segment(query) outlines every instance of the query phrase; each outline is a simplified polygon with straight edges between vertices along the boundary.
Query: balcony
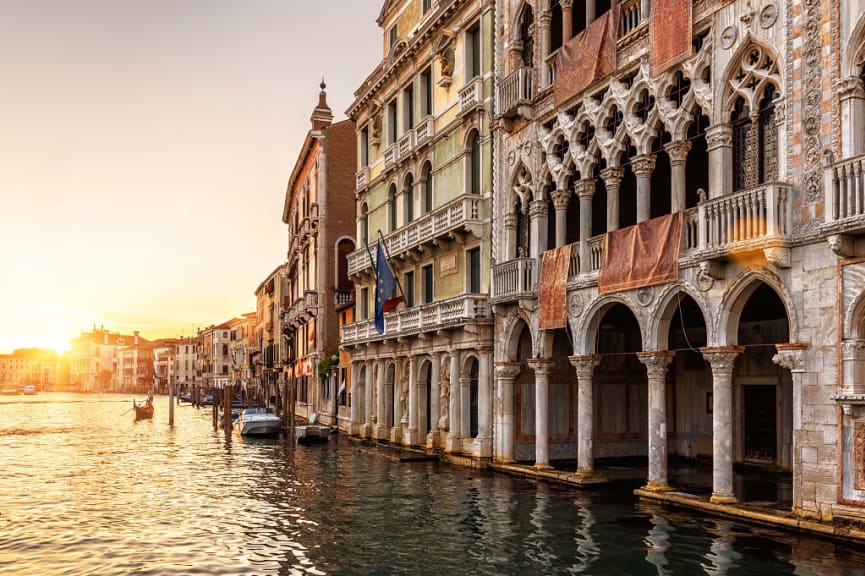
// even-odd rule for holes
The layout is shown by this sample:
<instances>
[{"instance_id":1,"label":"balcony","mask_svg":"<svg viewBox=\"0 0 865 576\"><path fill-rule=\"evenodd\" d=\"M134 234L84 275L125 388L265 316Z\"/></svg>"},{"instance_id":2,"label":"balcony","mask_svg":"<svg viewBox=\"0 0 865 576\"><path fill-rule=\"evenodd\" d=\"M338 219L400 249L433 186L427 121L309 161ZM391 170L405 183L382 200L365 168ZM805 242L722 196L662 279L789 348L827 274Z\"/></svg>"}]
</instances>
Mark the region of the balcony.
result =
<instances>
[{"instance_id":1,"label":"balcony","mask_svg":"<svg viewBox=\"0 0 865 576\"><path fill-rule=\"evenodd\" d=\"M378 334L373 318L342 326L341 345L356 345L371 341L404 336L459 326L469 323L486 323L491 321L488 296L484 294L467 294L446 300L385 314L384 319L384 333Z\"/></svg>"},{"instance_id":2,"label":"balcony","mask_svg":"<svg viewBox=\"0 0 865 576\"><path fill-rule=\"evenodd\" d=\"M641 11L641 0L627 0L619 5L619 38L626 36L631 32L638 28L642 22Z\"/></svg>"},{"instance_id":3,"label":"balcony","mask_svg":"<svg viewBox=\"0 0 865 576\"><path fill-rule=\"evenodd\" d=\"M858 234L865 233L865 155L839 161L827 166L824 173L825 199L824 230L829 233L839 233Z\"/></svg>"},{"instance_id":4,"label":"balcony","mask_svg":"<svg viewBox=\"0 0 865 576\"><path fill-rule=\"evenodd\" d=\"M383 155L384 161L384 166L385 170L389 170L395 166L397 158L397 146L393 144L386 148Z\"/></svg>"},{"instance_id":5,"label":"balcony","mask_svg":"<svg viewBox=\"0 0 865 576\"><path fill-rule=\"evenodd\" d=\"M356 173L356 188L359 190L365 188L369 182L369 167L365 167Z\"/></svg>"},{"instance_id":6,"label":"balcony","mask_svg":"<svg viewBox=\"0 0 865 576\"><path fill-rule=\"evenodd\" d=\"M409 130L398 140L397 149L398 159L401 160L410 156L414 150L415 134L414 130Z\"/></svg>"},{"instance_id":7,"label":"balcony","mask_svg":"<svg viewBox=\"0 0 865 576\"><path fill-rule=\"evenodd\" d=\"M431 116L426 116L417 126L415 129L415 145L417 150L432 140L434 133L434 118Z\"/></svg>"},{"instance_id":8,"label":"balcony","mask_svg":"<svg viewBox=\"0 0 865 576\"><path fill-rule=\"evenodd\" d=\"M482 224L481 205L482 199L478 196L464 195L444 206L402 227L385 237L385 244L390 255L394 257L408 250L431 242L444 236L457 234L463 231L471 232L479 236L481 232L480 228ZM366 247L362 247L348 255L348 272L350 276L365 272L371 265L369 254ZM369 251L374 252L375 244L369 246Z\"/></svg>"},{"instance_id":9,"label":"balcony","mask_svg":"<svg viewBox=\"0 0 865 576\"><path fill-rule=\"evenodd\" d=\"M494 266L492 272L493 293L490 302L495 303L518 300L523 298L536 296L537 280L535 269L535 259L522 257L514 259Z\"/></svg>"},{"instance_id":10,"label":"balcony","mask_svg":"<svg viewBox=\"0 0 865 576\"><path fill-rule=\"evenodd\" d=\"M337 308L348 305L353 303L352 290L346 290L334 289L334 306Z\"/></svg>"},{"instance_id":11,"label":"balcony","mask_svg":"<svg viewBox=\"0 0 865 576\"><path fill-rule=\"evenodd\" d=\"M478 76L469 81L459 92L459 114L462 115L470 112L481 105L482 99L482 79Z\"/></svg>"},{"instance_id":12,"label":"balcony","mask_svg":"<svg viewBox=\"0 0 865 576\"><path fill-rule=\"evenodd\" d=\"M505 118L513 118L520 115L528 117L530 113L530 108L520 109L524 107L530 107L534 98L536 78L534 68L520 67L498 83L498 88L500 115Z\"/></svg>"}]
</instances>

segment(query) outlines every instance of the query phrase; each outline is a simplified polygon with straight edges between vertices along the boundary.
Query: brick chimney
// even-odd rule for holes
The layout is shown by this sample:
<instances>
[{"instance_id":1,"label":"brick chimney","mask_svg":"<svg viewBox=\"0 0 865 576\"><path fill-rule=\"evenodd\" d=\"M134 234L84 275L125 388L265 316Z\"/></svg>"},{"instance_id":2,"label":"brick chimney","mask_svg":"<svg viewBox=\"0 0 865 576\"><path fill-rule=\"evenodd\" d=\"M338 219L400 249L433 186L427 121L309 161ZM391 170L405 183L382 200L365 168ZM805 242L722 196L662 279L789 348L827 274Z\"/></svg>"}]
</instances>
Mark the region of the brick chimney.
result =
<instances>
[{"instance_id":1,"label":"brick chimney","mask_svg":"<svg viewBox=\"0 0 865 576\"><path fill-rule=\"evenodd\" d=\"M323 78L320 87L321 89L319 97L319 101L310 118L313 130L319 130L328 126L332 123L333 115L331 110L326 101L326 84Z\"/></svg>"}]
</instances>

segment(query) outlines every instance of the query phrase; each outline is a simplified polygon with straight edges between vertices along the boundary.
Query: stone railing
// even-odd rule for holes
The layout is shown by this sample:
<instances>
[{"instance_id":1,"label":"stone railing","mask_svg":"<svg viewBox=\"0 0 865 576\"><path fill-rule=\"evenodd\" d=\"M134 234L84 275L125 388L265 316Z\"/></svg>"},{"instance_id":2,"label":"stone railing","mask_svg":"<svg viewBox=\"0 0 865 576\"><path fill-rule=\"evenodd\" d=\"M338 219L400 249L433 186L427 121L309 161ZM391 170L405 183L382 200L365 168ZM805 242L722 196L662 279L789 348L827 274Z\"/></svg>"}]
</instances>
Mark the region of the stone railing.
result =
<instances>
[{"instance_id":1,"label":"stone railing","mask_svg":"<svg viewBox=\"0 0 865 576\"><path fill-rule=\"evenodd\" d=\"M468 322L489 321L491 317L488 294L466 294L454 298L384 314L384 332L379 335L373 319L364 320L342 326L341 341L343 345L362 343L367 341L429 331L435 331L448 326L457 326Z\"/></svg>"},{"instance_id":2,"label":"stone railing","mask_svg":"<svg viewBox=\"0 0 865 576\"><path fill-rule=\"evenodd\" d=\"M318 304L318 292L313 290L306 290L304 300L305 298L305 305L304 309L309 310L307 309L317 308Z\"/></svg>"},{"instance_id":3,"label":"stone railing","mask_svg":"<svg viewBox=\"0 0 865 576\"><path fill-rule=\"evenodd\" d=\"M360 169L356 175L356 189L362 189L367 185L369 181L369 167L365 167Z\"/></svg>"},{"instance_id":4,"label":"stone railing","mask_svg":"<svg viewBox=\"0 0 865 576\"><path fill-rule=\"evenodd\" d=\"M757 241L780 237L790 233L792 226L792 204L789 186L779 183L769 183L703 202L698 205L698 250L721 251L735 250L739 245L752 245Z\"/></svg>"},{"instance_id":5,"label":"stone railing","mask_svg":"<svg viewBox=\"0 0 865 576\"><path fill-rule=\"evenodd\" d=\"M337 307L343 306L349 304L353 301L352 296L352 290L346 290L334 289L334 305Z\"/></svg>"},{"instance_id":6,"label":"stone railing","mask_svg":"<svg viewBox=\"0 0 865 576\"><path fill-rule=\"evenodd\" d=\"M393 257L406 250L431 241L445 234L462 227L481 223L481 200L479 196L464 195L446 205L415 220L409 224L398 229L385 237L385 244L389 253ZM371 266L369 255L366 247L362 247L348 255L348 275L353 275L363 271ZM369 252L375 252L375 243L369 246Z\"/></svg>"},{"instance_id":7,"label":"stone railing","mask_svg":"<svg viewBox=\"0 0 865 576\"><path fill-rule=\"evenodd\" d=\"M824 221L826 225L847 230L858 227L865 227L865 155L843 160L827 166L824 173L825 187L825 200Z\"/></svg>"},{"instance_id":8,"label":"stone railing","mask_svg":"<svg viewBox=\"0 0 865 576\"><path fill-rule=\"evenodd\" d=\"M397 146L393 144L386 148L383 155L385 169L391 168L395 165L397 158Z\"/></svg>"},{"instance_id":9,"label":"stone railing","mask_svg":"<svg viewBox=\"0 0 865 576\"><path fill-rule=\"evenodd\" d=\"M682 241L680 251L696 250L699 246L699 233L700 227L699 212L699 208L692 208L685 210L683 215L682 232Z\"/></svg>"},{"instance_id":10,"label":"stone railing","mask_svg":"<svg viewBox=\"0 0 865 576\"><path fill-rule=\"evenodd\" d=\"M398 158L401 159L410 156L414 149L415 135L414 130L408 130L398 141L397 150Z\"/></svg>"},{"instance_id":11,"label":"stone railing","mask_svg":"<svg viewBox=\"0 0 865 576\"><path fill-rule=\"evenodd\" d=\"M531 104L534 97L535 83L535 72L533 68L527 67L520 67L499 82L498 88L499 100L499 115L505 117L512 117L518 114L519 106Z\"/></svg>"},{"instance_id":12,"label":"stone railing","mask_svg":"<svg viewBox=\"0 0 865 576\"><path fill-rule=\"evenodd\" d=\"M491 298L492 302L502 302L517 299L524 296L530 296L535 294L537 281L535 270L535 259L523 257L511 260L494 266L492 270L492 281L493 293Z\"/></svg>"},{"instance_id":13,"label":"stone railing","mask_svg":"<svg viewBox=\"0 0 865 576\"><path fill-rule=\"evenodd\" d=\"M478 76L469 81L458 93L459 101L459 113L462 114L470 111L479 106L482 100L482 78Z\"/></svg>"},{"instance_id":14,"label":"stone railing","mask_svg":"<svg viewBox=\"0 0 865 576\"><path fill-rule=\"evenodd\" d=\"M637 28L641 23L641 0L627 0L619 5L619 37L625 36Z\"/></svg>"},{"instance_id":15,"label":"stone railing","mask_svg":"<svg viewBox=\"0 0 865 576\"><path fill-rule=\"evenodd\" d=\"M434 118L431 116L427 116L421 120L415 129L415 147L421 147L430 141L434 135Z\"/></svg>"}]
</instances>

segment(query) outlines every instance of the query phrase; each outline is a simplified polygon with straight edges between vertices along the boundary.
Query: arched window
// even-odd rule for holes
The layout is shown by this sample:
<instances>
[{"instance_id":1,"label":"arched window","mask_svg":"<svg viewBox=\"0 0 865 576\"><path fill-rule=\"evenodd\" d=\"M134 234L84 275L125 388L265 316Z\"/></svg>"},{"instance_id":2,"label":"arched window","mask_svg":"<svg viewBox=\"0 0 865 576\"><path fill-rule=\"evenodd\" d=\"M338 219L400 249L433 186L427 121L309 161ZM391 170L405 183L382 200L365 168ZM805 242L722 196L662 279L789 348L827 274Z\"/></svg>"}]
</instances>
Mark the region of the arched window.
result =
<instances>
[{"instance_id":1,"label":"arched window","mask_svg":"<svg viewBox=\"0 0 865 576\"><path fill-rule=\"evenodd\" d=\"M414 206L415 202L414 193L414 181L412 176L410 173L405 180L404 196L405 202L405 219L406 223L412 222L414 218Z\"/></svg>"},{"instance_id":2,"label":"arched window","mask_svg":"<svg viewBox=\"0 0 865 576\"><path fill-rule=\"evenodd\" d=\"M423 168L422 172L423 184L423 213L429 213L433 208L433 175L430 163L426 163Z\"/></svg>"},{"instance_id":3,"label":"arched window","mask_svg":"<svg viewBox=\"0 0 865 576\"><path fill-rule=\"evenodd\" d=\"M533 11L531 6L525 3L519 21L519 31L520 41L522 45L521 56L521 65L528 67L533 67L534 47L532 32L533 20Z\"/></svg>"},{"instance_id":4,"label":"arched window","mask_svg":"<svg viewBox=\"0 0 865 576\"><path fill-rule=\"evenodd\" d=\"M368 207L365 202L361 207L361 211L360 226L359 235L361 242L365 245L369 243L368 235L369 227L369 220Z\"/></svg>"},{"instance_id":5,"label":"arched window","mask_svg":"<svg viewBox=\"0 0 865 576\"><path fill-rule=\"evenodd\" d=\"M388 191L387 200L388 219L389 227L388 231L391 232L395 231L397 227L396 198L396 186L392 183Z\"/></svg>"},{"instance_id":6,"label":"arched window","mask_svg":"<svg viewBox=\"0 0 865 576\"><path fill-rule=\"evenodd\" d=\"M469 182L468 191L469 194L478 195L481 193L481 180L480 176L481 170L480 146L478 133L475 131L470 134L468 141L468 148L469 156L468 167L469 171L468 178Z\"/></svg>"}]
</instances>

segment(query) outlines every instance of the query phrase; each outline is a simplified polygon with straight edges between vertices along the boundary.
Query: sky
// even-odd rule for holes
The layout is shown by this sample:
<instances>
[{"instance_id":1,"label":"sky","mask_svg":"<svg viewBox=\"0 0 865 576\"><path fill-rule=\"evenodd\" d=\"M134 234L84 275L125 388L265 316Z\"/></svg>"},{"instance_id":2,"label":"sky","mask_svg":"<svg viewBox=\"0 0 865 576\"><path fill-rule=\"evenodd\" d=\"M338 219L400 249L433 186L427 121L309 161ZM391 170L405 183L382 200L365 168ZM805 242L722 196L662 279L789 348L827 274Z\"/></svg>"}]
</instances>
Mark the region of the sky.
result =
<instances>
[{"instance_id":1,"label":"sky","mask_svg":"<svg viewBox=\"0 0 865 576\"><path fill-rule=\"evenodd\" d=\"M337 121L343 119L356 89L382 58L382 33L375 22L383 0L0 0L0 353L31 346L68 349L68 341L96 325L127 334L137 329L147 338L193 335L197 329L255 310L254 290L285 257L288 234L281 220L286 184L308 129L322 76L327 84L327 99Z\"/></svg>"}]
</instances>

